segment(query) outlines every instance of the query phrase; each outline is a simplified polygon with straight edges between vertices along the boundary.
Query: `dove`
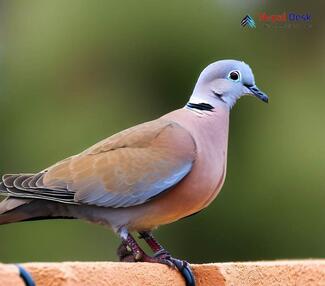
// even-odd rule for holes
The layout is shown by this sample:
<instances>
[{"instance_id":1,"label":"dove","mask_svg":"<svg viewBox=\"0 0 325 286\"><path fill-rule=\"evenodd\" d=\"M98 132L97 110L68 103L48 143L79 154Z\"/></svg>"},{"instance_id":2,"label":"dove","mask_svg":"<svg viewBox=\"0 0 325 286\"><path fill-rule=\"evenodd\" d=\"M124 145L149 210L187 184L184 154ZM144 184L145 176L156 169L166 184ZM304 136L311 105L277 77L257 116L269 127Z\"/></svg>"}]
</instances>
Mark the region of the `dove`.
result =
<instances>
[{"instance_id":1,"label":"dove","mask_svg":"<svg viewBox=\"0 0 325 286\"><path fill-rule=\"evenodd\" d=\"M226 173L229 118L230 111L238 99L245 95L252 95L267 103L269 97L256 86L254 76L250 67L242 61L232 60L221 60L208 65L200 75L188 102L185 106L151 121L137 125L109 137L78 154L63 160L35 174L8 174L3 176L0 185L0 192L5 198L0 204L0 224L5 224L23 221L46 219L70 218L79 219L107 226L120 236L122 242L118 249L119 261L128 261L162 263L178 269L185 279L187 285L195 285L195 279L190 266L187 262L172 257L153 236L152 231L162 225L168 224L197 213L208 206L216 197L220 191L224 182ZM142 250L132 232L140 233L140 238L145 240L154 253L151 257Z\"/></svg>"}]
</instances>

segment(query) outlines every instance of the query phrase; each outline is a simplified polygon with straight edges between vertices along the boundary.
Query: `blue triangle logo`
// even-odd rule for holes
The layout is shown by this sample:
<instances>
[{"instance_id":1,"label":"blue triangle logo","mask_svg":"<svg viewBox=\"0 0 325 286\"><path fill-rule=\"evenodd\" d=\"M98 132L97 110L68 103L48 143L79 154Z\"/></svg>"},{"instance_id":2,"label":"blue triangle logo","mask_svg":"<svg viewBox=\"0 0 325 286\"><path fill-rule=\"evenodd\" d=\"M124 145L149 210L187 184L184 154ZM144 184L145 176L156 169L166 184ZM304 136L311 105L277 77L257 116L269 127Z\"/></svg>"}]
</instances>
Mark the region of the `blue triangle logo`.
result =
<instances>
[{"instance_id":1,"label":"blue triangle logo","mask_svg":"<svg viewBox=\"0 0 325 286\"><path fill-rule=\"evenodd\" d=\"M241 24L243 27L256 28L256 24L254 20L250 15L246 15L241 21Z\"/></svg>"}]
</instances>

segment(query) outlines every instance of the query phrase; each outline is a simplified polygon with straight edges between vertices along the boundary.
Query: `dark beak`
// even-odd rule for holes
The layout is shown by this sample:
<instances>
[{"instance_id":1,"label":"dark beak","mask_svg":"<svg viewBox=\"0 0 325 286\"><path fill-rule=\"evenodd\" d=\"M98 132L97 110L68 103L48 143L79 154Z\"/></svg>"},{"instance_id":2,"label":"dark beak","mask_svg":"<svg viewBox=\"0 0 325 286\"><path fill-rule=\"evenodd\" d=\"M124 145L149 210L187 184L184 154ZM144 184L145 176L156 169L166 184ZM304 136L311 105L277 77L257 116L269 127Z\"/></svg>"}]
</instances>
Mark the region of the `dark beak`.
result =
<instances>
[{"instance_id":1,"label":"dark beak","mask_svg":"<svg viewBox=\"0 0 325 286\"><path fill-rule=\"evenodd\" d=\"M268 103L269 98L268 97L265 93L260 90L256 85L249 85L251 86L245 85L246 87L249 91L249 93L253 95L258 98L264 102Z\"/></svg>"}]
</instances>

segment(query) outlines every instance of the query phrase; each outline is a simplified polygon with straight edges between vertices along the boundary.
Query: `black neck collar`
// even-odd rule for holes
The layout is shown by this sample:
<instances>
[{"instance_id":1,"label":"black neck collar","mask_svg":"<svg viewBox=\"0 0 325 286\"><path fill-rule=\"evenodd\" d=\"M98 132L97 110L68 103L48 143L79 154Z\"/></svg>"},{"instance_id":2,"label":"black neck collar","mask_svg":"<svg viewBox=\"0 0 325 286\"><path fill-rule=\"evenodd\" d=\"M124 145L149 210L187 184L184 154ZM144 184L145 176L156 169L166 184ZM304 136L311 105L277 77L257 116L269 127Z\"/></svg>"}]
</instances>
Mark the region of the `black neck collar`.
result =
<instances>
[{"instance_id":1,"label":"black neck collar","mask_svg":"<svg viewBox=\"0 0 325 286\"><path fill-rule=\"evenodd\" d=\"M186 104L187 107L192 109L196 109L206 111L211 111L215 108L214 107L207 103L190 103L190 102Z\"/></svg>"}]
</instances>

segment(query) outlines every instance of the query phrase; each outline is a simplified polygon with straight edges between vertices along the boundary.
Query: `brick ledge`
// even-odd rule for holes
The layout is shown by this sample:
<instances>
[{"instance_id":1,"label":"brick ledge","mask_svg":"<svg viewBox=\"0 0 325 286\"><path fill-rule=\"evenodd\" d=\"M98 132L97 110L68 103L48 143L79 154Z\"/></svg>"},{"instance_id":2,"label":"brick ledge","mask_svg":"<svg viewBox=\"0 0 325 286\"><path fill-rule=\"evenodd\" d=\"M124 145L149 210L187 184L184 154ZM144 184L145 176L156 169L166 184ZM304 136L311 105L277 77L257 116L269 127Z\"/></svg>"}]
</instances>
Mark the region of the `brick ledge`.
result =
<instances>
[{"instance_id":1,"label":"brick ledge","mask_svg":"<svg viewBox=\"0 0 325 286\"><path fill-rule=\"evenodd\" d=\"M33 277L37 286L84 286L89 285L104 286L140 286L144 285L149 286L172 286L184 285L183 279L178 272L170 269L166 266L157 264L137 263L95 262L64 262L62 263L28 263L22 264L30 273ZM243 285L292 286L302 285L306 286L325 285L325 260L288 260L278 261L244 262L217 263L205 264L196 264L192 265L196 280L198 286L239 286ZM23 286L24 284L20 277L16 266L7 264L0 264L0 285L13 286Z\"/></svg>"}]
</instances>

